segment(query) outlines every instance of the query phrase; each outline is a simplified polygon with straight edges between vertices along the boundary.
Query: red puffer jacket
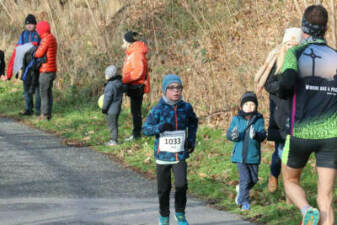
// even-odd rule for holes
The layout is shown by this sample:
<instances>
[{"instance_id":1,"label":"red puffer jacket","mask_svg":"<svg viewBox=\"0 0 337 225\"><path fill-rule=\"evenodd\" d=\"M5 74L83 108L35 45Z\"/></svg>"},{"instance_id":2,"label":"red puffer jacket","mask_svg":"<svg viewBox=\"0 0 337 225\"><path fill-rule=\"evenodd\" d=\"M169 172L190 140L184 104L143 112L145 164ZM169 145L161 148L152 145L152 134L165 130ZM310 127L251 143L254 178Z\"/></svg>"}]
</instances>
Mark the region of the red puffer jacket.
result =
<instances>
[{"instance_id":1,"label":"red puffer jacket","mask_svg":"<svg viewBox=\"0 0 337 225\"><path fill-rule=\"evenodd\" d=\"M147 47L144 42L138 41L135 42L129 46L125 53L126 53L126 57L124 61L123 70L123 76L122 80L124 84L139 85L145 84L144 85L144 93L149 93L150 89L150 80L148 72L148 68L146 55L148 50L147 51Z\"/></svg>"},{"instance_id":2,"label":"red puffer jacket","mask_svg":"<svg viewBox=\"0 0 337 225\"><path fill-rule=\"evenodd\" d=\"M35 54L35 57L38 58L43 57L46 53L47 61L47 62L42 64L40 68L40 73L49 72L57 72L57 62L56 64L57 56L57 42L55 38L50 32L50 27L49 23L45 21L40 21L37 25L36 29L42 40Z\"/></svg>"}]
</instances>

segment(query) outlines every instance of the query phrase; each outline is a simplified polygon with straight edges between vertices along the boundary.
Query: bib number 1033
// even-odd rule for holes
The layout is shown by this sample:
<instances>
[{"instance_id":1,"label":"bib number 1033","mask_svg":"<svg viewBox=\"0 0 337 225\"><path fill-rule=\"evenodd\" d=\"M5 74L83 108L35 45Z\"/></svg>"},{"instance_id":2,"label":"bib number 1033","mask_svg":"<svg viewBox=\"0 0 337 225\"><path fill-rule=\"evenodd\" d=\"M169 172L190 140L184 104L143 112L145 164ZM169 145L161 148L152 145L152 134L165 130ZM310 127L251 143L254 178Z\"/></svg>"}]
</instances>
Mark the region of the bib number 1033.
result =
<instances>
[{"instance_id":1,"label":"bib number 1033","mask_svg":"<svg viewBox=\"0 0 337 225\"><path fill-rule=\"evenodd\" d=\"M181 131L171 131L163 132L161 135L160 133L159 146L160 151L175 153L176 153L184 151L184 148L186 136L186 132L183 130Z\"/></svg>"}]
</instances>

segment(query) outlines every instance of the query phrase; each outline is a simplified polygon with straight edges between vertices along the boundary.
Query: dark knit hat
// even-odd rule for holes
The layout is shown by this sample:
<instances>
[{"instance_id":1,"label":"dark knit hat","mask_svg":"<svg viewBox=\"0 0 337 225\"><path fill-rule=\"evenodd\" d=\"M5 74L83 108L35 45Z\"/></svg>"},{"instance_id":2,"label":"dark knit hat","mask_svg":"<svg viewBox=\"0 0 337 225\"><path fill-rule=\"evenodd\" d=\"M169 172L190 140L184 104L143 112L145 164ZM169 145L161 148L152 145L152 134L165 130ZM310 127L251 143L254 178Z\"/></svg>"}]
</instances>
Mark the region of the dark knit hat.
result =
<instances>
[{"instance_id":1,"label":"dark knit hat","mask_svg":"<svg viewBox=\"0 0 337 225\"><path fill-rule=\"evenodd\" d=\"M250 91L248 91L244 93L241 98L241 102L240 106L242 107L244 103L245 103L249 101L251 101L255 103L256 105L257 106L258 106L258 102L257 97L255 93Z\"/></svg>"},{"instance_id":2,"label":"dark knit hat","mask_svg":"<svg viewBox=\"0 0 337 225\"><path fill-rule=\"evenodd\" d=\"M35 16L31 14L30 14L26 17L25 22L26 26L28 24L32 24L36 25L37 23Z\"/></svg>"},{"instance_id":3,"label":"dark knit hat","mask_svg":"<svg viewBox=\"0 0 337 225\"><path fill-rule=\"evenodd\" d=\"M135 39L135 36L139 35L138 34L137 32L129 31L125 33L124 36L124 40L128 42L128 43L132 43L138 40Z\"/></svg>"}]
</instances>

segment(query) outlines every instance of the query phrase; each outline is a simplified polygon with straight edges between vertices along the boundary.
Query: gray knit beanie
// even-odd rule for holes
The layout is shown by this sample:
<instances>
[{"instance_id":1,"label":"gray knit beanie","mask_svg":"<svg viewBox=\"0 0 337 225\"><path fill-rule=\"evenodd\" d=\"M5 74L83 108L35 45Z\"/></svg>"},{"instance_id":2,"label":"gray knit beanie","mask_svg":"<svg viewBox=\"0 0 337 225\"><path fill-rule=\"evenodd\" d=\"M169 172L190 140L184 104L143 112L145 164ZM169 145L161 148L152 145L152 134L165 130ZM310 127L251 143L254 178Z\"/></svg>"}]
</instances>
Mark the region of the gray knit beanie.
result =
<instances>
[{"instance_id":1,"label":"gray knit beanie","mask_svg":"<svg viewBox=\"0 0 337 225\"><path fill-rule=\"evenodd\" d=\"M109 80L117 75L117 68L113 65L108 66L105 70L105 79L108 80Z\"/></svg>"}]
</instances>

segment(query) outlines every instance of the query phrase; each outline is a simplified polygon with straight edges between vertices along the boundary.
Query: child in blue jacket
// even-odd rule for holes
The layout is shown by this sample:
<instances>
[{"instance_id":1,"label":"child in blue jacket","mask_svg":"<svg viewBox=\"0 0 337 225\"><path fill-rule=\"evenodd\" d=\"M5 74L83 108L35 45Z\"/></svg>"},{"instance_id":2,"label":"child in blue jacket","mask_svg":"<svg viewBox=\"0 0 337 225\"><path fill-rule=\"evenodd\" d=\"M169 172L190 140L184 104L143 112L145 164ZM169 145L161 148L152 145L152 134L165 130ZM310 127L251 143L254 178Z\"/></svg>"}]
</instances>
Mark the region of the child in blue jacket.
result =
<instances>
[{"instance_id":1,"label":"child in blue jacket","mask_svg":"<svg viewBox=\"0 0 337 225\"><path fill-rule=\"evenodd\" d=\"M234 145L231 159L233 163L236 163L240 177L240 181L236 188L237 194L235 201L241 208L244 211L250 210L250 204L249 191L258 181L258 168L261 158L260 143L266 138L266 134L264 126L264 121L263 116L259 113L257 111L258 102L255 93L251 92L246 92L241 98L241 108L237 116L233 117L229 128L227 132L227 139L234 142Z\"/></svg>"},{"instance_id":2,"label":"child in blue jacket","mask_svg":"<svg viewBox=\"0 0 337 225\"><path fill-rule=\"evenodd\" d=\"M143 127L143 133L147 136L155 136L154 154L156 162L156 168L160 214L159 225L168 225L170 212L169 207L171 184L171 169L175 177L175 215L179 225L188 225L185 216L185 209L187 200L186 196L187 188L187 165L185 161L194 150L198 125L198 120L190 104L182 100L182 90L183 88L181 79L177 75L169 74L164 77L162 85L163 96L155 107L150 112Z\"/></svg>"}]
</instances>

